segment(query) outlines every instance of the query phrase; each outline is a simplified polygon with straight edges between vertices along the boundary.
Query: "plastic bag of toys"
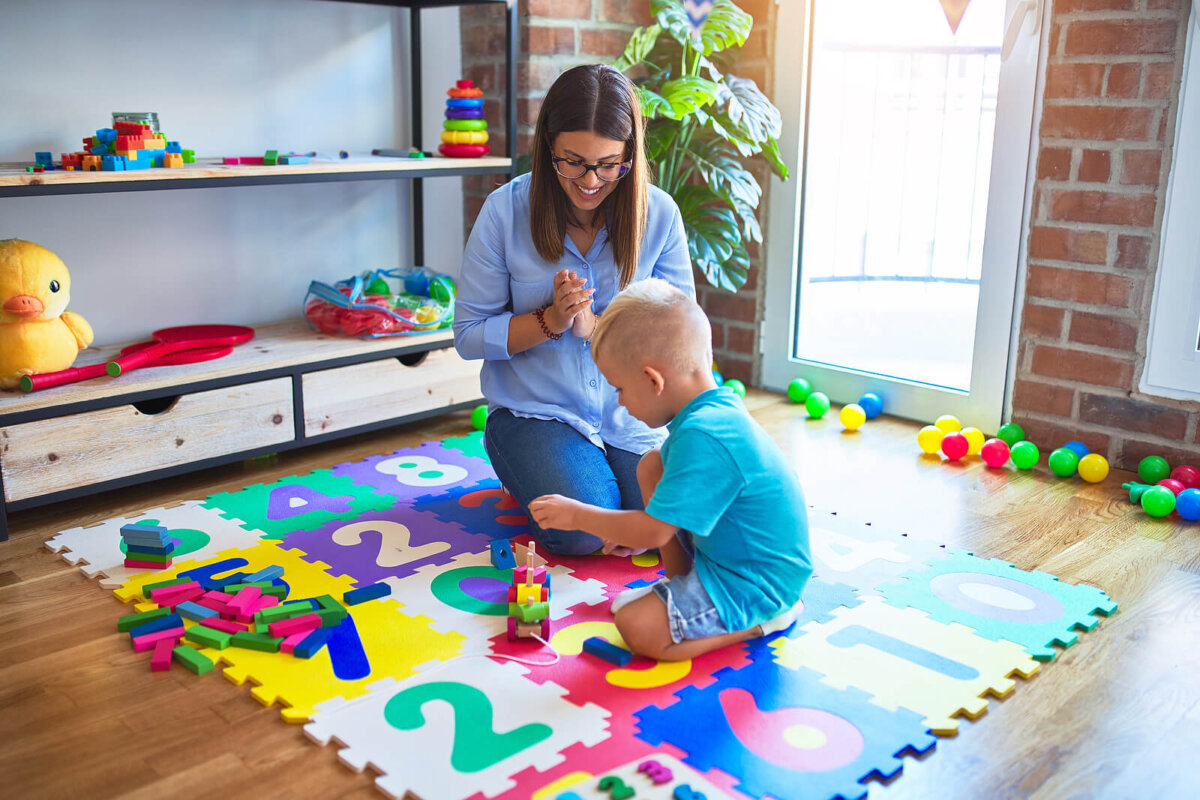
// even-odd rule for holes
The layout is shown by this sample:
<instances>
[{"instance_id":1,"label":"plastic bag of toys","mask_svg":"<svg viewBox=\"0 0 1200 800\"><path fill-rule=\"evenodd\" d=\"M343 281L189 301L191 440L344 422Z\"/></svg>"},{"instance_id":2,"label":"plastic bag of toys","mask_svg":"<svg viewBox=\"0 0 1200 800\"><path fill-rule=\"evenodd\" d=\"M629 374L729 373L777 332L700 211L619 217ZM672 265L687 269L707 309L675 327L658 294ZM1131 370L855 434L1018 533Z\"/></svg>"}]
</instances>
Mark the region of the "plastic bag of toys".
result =
<instances>
[{"instance_id":1,"label":"plastic bag of toys","mask_svg":"<svg viewBox=\"0 0 1200 800\"><path fill-rule=\"evenodd\" d=\"M450 326L453 320L454 284L451 278L423 267L410 269L373 270L332 285L316 281L311 282L304 303L305 317L313 329L326 334L368 339L387 336L420 334Z\"/></svg>"}]
</instances>

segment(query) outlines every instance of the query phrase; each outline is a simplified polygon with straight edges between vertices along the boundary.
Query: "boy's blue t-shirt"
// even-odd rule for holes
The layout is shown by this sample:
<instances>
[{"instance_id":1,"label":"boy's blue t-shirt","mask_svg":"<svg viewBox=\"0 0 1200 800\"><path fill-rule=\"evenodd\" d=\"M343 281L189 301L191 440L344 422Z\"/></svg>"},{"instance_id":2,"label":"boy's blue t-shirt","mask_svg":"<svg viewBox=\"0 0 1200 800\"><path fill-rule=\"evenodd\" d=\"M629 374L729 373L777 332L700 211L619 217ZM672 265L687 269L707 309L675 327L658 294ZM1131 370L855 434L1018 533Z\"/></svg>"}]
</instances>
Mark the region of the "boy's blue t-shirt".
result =
<instances>
[{"instance_id":1,"label":"boy's blue t-shirt","mask_svg":"<svg viewBox=\"0 0 1200 800\"><path fill-rule=\"evenodd\" d=\"M732 390L722 387L699 394L667 424L669 435L662 448L664 473L645 511L654 518L689 531L694 535L695 569L727 628L732 632L744 630L771 619L797 603L812 572L805 499L795 472L762 427L752 419L740 398Z\"/></svg>"}]
</instances>

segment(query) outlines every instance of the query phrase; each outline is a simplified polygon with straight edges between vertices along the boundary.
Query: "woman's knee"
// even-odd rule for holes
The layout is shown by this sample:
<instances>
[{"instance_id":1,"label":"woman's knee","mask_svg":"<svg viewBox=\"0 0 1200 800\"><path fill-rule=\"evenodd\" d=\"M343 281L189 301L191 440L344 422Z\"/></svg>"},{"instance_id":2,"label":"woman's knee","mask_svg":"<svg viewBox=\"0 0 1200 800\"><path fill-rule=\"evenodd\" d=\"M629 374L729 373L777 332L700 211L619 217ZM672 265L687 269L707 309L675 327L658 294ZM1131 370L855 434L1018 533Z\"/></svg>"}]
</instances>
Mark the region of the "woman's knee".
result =
<instances>
[{"instance_id":1,"label":"woman's knee","mask_svg":"<svg viewBox=\"0 0 1200 800\"><path fill-rule=\"evenodd\" d=\"M533 533L540 545L548 552L556 555L569 556L587 555L601 549L603 543L600 538L582 531L538 530Z\"/></svg>"}]
</instances>

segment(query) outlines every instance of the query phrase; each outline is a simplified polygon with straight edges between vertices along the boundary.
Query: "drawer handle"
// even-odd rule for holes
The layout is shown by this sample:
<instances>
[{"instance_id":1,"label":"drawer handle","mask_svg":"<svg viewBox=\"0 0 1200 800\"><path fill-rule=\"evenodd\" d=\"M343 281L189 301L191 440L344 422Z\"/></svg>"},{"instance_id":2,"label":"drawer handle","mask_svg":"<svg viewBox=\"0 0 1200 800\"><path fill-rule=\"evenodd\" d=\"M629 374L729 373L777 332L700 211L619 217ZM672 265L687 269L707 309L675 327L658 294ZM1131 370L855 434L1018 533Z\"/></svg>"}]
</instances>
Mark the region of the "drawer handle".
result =
<instances>
[{"instance_id":1,"label":"drawer handle","mask_svg":"<svg viewBox=\"0 0 1200 800\"><path fill-rule=\"evenodd\" d=\"M422 363L428 357L430 350L417 353L413 353L397 356L396 359L405 366L410 367L415 367Z\"/></svg>"},{"instance_id":2,"label":"drawer handle","mask_svg":"<svg viewBox=\"0 0 1200 800\"><path fill-rule=\"evenodd\" d=\"M148 416L155 416L170 411L177 403L182 395L175 395L144 400L132 403L133 407L142 414Z\"/></svg>"}]
</instances>

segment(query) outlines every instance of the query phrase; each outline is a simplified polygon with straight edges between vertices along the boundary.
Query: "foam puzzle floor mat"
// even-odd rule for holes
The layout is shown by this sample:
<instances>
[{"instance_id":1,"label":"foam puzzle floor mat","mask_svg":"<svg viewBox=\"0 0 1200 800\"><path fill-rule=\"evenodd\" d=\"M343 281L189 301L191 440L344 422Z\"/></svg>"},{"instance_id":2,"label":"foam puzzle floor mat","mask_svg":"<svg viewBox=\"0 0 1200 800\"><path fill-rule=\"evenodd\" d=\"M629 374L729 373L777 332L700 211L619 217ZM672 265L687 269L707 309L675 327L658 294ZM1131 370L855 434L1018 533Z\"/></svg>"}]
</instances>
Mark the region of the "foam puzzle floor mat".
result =
<instances>
[{"instance_id":1,"label":"foam puzzle floor mat","mask_svg":"<svg viewBox=\"0 0 1200 800\"><path fill-rule=\"evenodd\" d=\"M432 800L638 798L760 798L829 800L866 797L871 780L894 778L906 759L948 745L964 720L981 720L992 697L1005 697L1118 607L1103 591L915 539L818 508L809 509L814 575L805 592L803 614L790 630L683 662L657 662L639 657L620 667L584 652L583 641L595 636L623 646L608 606L612 596L660 577L657 555L551 557L550 642L560 659L535 639L508 640L506 623L513 571L492 566L490 541L529 542L528 520L496 480L477 433L286 478L60 533L46 544L139 612L157 608L142 587L178 577L207 582L276 566L286 600L332 596L382 581L391 588L390 596L351 606L324 646L309 659L236 647L200 649L233 684L251 683L254 699L273 706L317 745L339 747L338 758L352 770L372 769L384 795ZM121 528L132 521L162 525L178 543L171 568L150 572L125 568ZM493 658L512 655L535 664Z\"/></svg>"}]
</instances>

